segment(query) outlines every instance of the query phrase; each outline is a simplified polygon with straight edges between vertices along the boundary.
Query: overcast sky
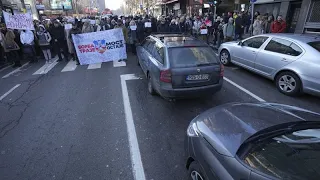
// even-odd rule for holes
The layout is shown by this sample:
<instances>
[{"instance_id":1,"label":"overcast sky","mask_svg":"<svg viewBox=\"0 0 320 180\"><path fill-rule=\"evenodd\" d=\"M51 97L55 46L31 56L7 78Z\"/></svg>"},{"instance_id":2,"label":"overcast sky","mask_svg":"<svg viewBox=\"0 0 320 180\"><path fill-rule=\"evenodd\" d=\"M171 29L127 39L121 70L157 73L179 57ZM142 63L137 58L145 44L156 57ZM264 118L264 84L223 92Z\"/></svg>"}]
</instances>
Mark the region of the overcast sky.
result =
<instances>
[{"instance_id":1,"label":"overcast sky","mask_svg":"<svg viewBox=\"0 0 320 180\"><path fill-rule=\"evenodd\" d=\"M120 8L120 7L123 2L123 0L105 0L106 7L112 10Z\"/></svg>"}]
</instances>

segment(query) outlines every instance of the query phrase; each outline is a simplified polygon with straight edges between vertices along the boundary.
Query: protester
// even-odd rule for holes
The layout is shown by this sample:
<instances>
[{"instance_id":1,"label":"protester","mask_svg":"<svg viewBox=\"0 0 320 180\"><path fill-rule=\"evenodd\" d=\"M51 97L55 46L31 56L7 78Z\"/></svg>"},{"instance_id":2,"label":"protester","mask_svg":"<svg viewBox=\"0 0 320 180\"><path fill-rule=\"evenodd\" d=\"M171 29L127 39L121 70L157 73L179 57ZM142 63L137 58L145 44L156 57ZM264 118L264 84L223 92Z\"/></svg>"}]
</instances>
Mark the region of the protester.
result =
<instances>
[{"instance_id":1,"label":"protester","mask_svg":"<svg viewBox=\"0 0 320 180\"><path fill-rule=\"evenodd\" d=\"M269 16L265 25L265 29L264 32L267 33L271 33L271 25L274 20L274 18L272 14L271 16Z\"/></svg>"},{"instance_id":2,"label":"protester","mask_svg":"<svg viewBox=\"0 0 320 180\"><path fill-rule=\"evenodd\" d=\"M22 45L23 51L24 56L25 56L30 59L30 63L37 62L36 55L34 47L34 35L32 31L28 30L22 30L20 36L20 40Z\"/></svg>"},{"instance_id":3,"label":"protester","mask_svg":"<svg viewBox=\"0 0 320 180\"><path fill-rule=\"evenodd\" d=\"M69 33L69 37L68 37L70 42L72 43L71 53L73 57L73 60L77 62L77 65L81 64L79 62L79 61L78 57L76 53L74 44L73 40L72 35L81 34L81 30L75 22L73 25L72 23L72 28Z\"/></svg>"},{"instance_id":4,"label":"protester","mask_svg":"<svg viewBox=\"0 0 320 180\"><path fill-rule=\"evenodd\" d=\"M39 45L44 55L46 62L46 63L50 63L52 56L50 48L50 43L52 39L51 35L50 34L43 25L39 25L37 28L37 37Z\"/></svg>"},{"instance_id":5,"label":"protester","mask_svg":"<svg viewBox=\"0 0 320 180\"><path fill-rule=\"evenodd\" d=\"M179 21L178 27L179 25L179 31L182 33L186 33L187 31L185 19L184 17L181 17Z\"/></svg>"},{"instance_id":6,"label":"protester","mask_svg":"<svg viewBox=\"0 0 320 180\"><path fill-rule=\"evenodd\" d=\"M233 40L235 35L235 31L234 22L233 18L230 17L228 23L224 25L223 30L224 38L225 42L228 42Z\"/></svg>"},{"instance_id":7,"label":"protester","mask_svg":"<svg viewBox=\"0 0 320 180\"><path fill-rule=\"evenodd\" d=\"M220 16L219 15L213 25L213 33L214 37L213 44L216 45L216 41L218 40L218 28L221 22Z\"/></svg>"},{"instance_id":8,"label":"protester","mask_svg":"<svg viewBox=\"0 0 320 180\"><path fill-rule=\"evenodd\" d=\"M245 21L242 15L244 14L240 13L239 13L237 18L235 20L235 39L238 40L242 40L242 38L244 31Z\"/></svg>"},{"instance_id":9,"label":"protester","mask_svg":"<svg viewBox=\"0 0 320 180\"><path fill-rule=\"evenodd\" d=\"M172 19L169 27L170 31L170 32L177 33L181 30L179 30L179 25L178 27L177 23L175 19Z\"/></svg>"},{"instance_id":10,"label":"protester","mask_svg":"<svg viewBox=\"0 0 320 180\"><path fill-rule=\"evenodd\" d=\"M262 19L262 18L259 14L256 18L255 22L254 20L253 29L253 35L258 35L263 34L264 29L264 25Z\"/></svg>"},{"instance_id":11,"label":"protester","mask_svg":"<svg viewBox=\"0 0 320 180\"><path fill-rule=\"evenodd\" d=\"M193 22L193 26L192 31L193 29L193 34L196 38L198 36L200 32L200 28L202 24L200 20L200 19L199 15L198 17L195 17L195 21Z\"/></svg>"},{"instance_id":12,"label":"protester","mask_svg":"<svg viewBox=\"0 0 320 180\"><path fill-rule=\"evenodd\" d=\"M166 22L164 18L162 18L160 23L157 28L157 32L163 33L168 32L170 32L170 30L166 23Z\"/></svg>"},{"instance_id":13,"label":"protester","mask_svg":"<svg viewBox=\"0 0 320 180\"><path fill-rule=\"evenodd\" d=\"M19 57L18 52L20 48L14 39L15 39L15 35L13 31L8 29L4 26L2 26L1 31L1 45L3 48L8 60L15 64L12 66L15 67L21 67L21 63Z\"/></svg>"},{"instance_id":14,"label":"protester","mask_svg":"<svg viewBox=\"0 0 320 180\"><path fill-rule=\"evenodd\" d=\"M127 29L124 25L122 20L120 19L115 27L116 28L122 29L124 37L125 42L128 43L128 33ZM126 59L120 59L118 62L124 61L125 63Z\"/></svg>"},{"instance_id":15,"label":"protester","mask_svg":"<svg viewBox=\"0 0 320 180\"><path fill-rule=\"evenodd\" d=\"M65 60L68 61L68 57L67 44L65 37L64 27L62 26L60 22L56 20L55 22L54 20L53 26L51 29L50 33L52 37L53 43L53 45L56 55L57 53L59 58L58 61L62 61L63 60L62 56L61 51L63 51L63 55Z\"/></svg>"},{"instance_id":16,"label":"protester","mask_svg":"<svg viewBox=\"0 0 320 180\"><path fill-rule=\"evenodd\" d=\"M91 25L89 20L85 21L82 29L82 33L89 33L94 32L94 29L92 25Z\"/></svg>"},{"instance_id":17,"label":"protester","mask_svg":"<svg viewBox=\"0 0 320 180\"><path fill-rule=\"evenodd\" d=\"M136 47L135 45L137 41L137 32L136 28L137 28L136 24L134 20L131 20L130 24L129 25L129 29L128 33L130 48L131 48L131 52L135 55L136 55Z\"/></svg>"},{"instance_id":18,"label":"protester","mask_svg":"<svg viewBox=\"0 0 320 180\"><path fill-rule=\"evenodd\" d=\"M274 33L284 33L286 29L286 25L287 26L285 21L283 20L281 15L279 15L276 21L274 21L271 25L271 32Z\"/></svg>"},{"instance_id":19,"label":"protester","mask_svg":"<svg viewBox=\"0 0 320 180\"><path fill-rule=\"evenodd\" d=\"M144 23L143 23L141 18L138 18L138 22L136 23L137 27L137 34L138 42L141 43L143 42L144 38Z\"/></svg>"}]
</instances>

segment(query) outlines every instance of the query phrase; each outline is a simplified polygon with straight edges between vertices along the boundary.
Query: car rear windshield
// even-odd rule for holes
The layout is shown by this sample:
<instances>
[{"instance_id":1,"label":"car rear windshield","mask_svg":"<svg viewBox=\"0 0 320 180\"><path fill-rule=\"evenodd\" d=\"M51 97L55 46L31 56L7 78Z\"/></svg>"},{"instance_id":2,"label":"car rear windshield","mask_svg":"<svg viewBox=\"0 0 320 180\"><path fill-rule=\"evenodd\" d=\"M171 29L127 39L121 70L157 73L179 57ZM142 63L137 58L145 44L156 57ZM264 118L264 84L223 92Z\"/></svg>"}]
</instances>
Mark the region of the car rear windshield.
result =
<instances>
[{"instance_id":1,"label":"car rear windshield","mask_svg":"<svg viewBox=\"0 0 320 180\"><path fill-rule=\"evenodd\" d=\"M320 52L320 41L315 41L317 42L312 42L308 43L308 44Z\"/></svg>"},{"instance_id":2,"label":"car rear windshield","mask_svg":"<svg viewBox=\"0 0 320 180\"><path fill-rule=\"evenodd\" d=\"M172 67L188 67L199 66L209 64L218 64L218 60L216 56L214 51L209 47L176 47L172 48L168 48L169 60Z\"/></svg>"},{"instance_id":3,"label":"car rear windshield","mask_svg":"<svg viewBox=\"0 0 320 180\"><path fill-rule=\"evenodd\" d=\"M301 179L319 179L320 175L320 129L307 129L305 130L301 130L286 134L270 139L266 141L255 144L253 148L246 156L244 160L247 164L258 171L280 179L300 180Z\"/></svg>"}]
</instances>

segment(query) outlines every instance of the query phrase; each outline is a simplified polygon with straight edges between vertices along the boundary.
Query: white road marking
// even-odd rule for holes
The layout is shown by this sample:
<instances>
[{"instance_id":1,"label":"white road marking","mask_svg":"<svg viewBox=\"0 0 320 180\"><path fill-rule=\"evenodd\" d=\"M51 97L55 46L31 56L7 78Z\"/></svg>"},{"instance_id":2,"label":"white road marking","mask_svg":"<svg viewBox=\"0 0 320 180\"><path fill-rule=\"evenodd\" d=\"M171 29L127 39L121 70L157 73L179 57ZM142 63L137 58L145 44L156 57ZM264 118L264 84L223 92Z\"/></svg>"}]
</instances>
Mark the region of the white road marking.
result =
<instances>
[{"instance_id":1,"label":"white road marking","mask_svg":"<svg viewBox=\"0 0 320 180\"><path fill-rule=\"evenodd\" d=\"M16 85L7 92L0 97L0 101L1 101L8 95L21 85L22 84L18 84Z\"/></svg>"},{"instance_id":2,"label":"white road marking","mask_svg":"<svg viewBox=\"0 0 320 180\"><path fill-rule=\"evenodd\" d=\"M261 102L266 102L266 101L253 93L239 85L229 79L225 77L224 76L224 80L225 80L234 86L246 93L255 99Z\"/></svg>"},{"instance_id":3,"label":"white road marking","mask_svg":"<svg viewBox=\"0 0 320 180\"><path fill-rule=\"evenodd\" d=\"M1 78L7 78L12 75L20 71L21 71L21 69L29 64L29 62L26 63L20 67L16 69L4 76Z\"/></svg>"},{"instance_id":4,"label":"white road marking","mask_svg":"<svg viewBox=\"0 0 320 180\"><path fill-rule=\"evenodd\" d=\"M124 108L126 119L128 138L130 147L130 151L132 167L133 175L135 180L146 180L143 166L141 158L141 154L140 151L137 137L133 118L130 102L129 97L126 81L129 80L133 80L140 79L133 74L125 74L120 76L121 78L121 83L123 99Z\"/></svg>"},{"instance_id":5,"label":"white road marking","mask_svg":"<svg viewBox=\"0 0 320 180\"><path fill-rule=\"evenodd\" d=\"M63 68L61 72L66 72L73 71L77 68L76 61L74 61L70 60L67 65Z\"/></svg>"},{"instance_id":6,"label":"white road marking","mask_svg":"<svg viewBox=\"0 0 320 180\"><path fill-rule=\"evenodd\" d=\"M1 72L13 66L11 65L5 67L1 69L0 68L0 72Z\"/></svg>"},{"instance_id":7,"label":"white road marking","mask_svg":"<svg viewBox=\"0 0 320 180\"><path fill-rule=\"evenodd\" d=\"M55 66L59 63L56 61L52 62L54 63L46 63L39 69L34 73L33 74L33 75L46 74Z\"/></svg>"},{"instance_id":8,"label":"white road marking","mask_svg":"<svg viewBox=\"0 0 320 180\"><path fill-rule=\"evenodd\" d=\"M113 61L113 67L122 67L126 66L126 62L122 61L121 62L115 61Z\"/></svg>"},{"instance_id":9,"label":"white road marking","mask_svg":"<svg viewBox=\"0 0 320 180\"><path fill-rule=\"evenodd\" d=\"M95 64L89 64L89 65L87 69L97 69L101 68L102 63L97 63Z\"/></svg>"}]
</instances>

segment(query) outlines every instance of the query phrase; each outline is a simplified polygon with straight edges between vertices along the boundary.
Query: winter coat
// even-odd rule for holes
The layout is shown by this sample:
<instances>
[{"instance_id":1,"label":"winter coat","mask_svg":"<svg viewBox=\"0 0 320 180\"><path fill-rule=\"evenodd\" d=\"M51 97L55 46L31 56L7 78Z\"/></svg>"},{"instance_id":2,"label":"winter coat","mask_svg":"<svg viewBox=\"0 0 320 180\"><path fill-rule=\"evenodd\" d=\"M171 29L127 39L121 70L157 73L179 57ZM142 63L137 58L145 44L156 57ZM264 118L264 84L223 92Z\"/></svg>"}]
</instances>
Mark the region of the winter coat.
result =
<instances>
[{"instance_id":1,"label":"winter coat","mask_svg":"<svg viewBox=\"0 0 320 180\"><path fill-rule=\"evenodd\" d=\"M162 32L162 33L166 32L170 32L170 30L169 26L166 25L168 24L159 24L157 28L157 32Z\"/></svg>"},{"instance_id":2,"label":"winter coat","mask_svg":"<svg viewBox=\"0 0 320 180\"><path fill-rule=\"evenodd\" d=\"M73 43L73 40L72 35L81 34L82 31L78 28L74 29L75 28L72 28L69 33L68 39L71 40L69 41Z\"/></svg>"},{"instance_id":3,"label":"winter coat","mask_svg":"<svg viewBox=\"0 0 320 180\"><path fill-rule=\"evenodd\" d=\"M234 25L232 24L234 23L226 23L228 24L224 24L223 29L224 38L225 37L234 37L235 29Z\"/></svg>"},{"instance_id":4,"label":"winter coat","mask_svg":"<svg viewBox=\"0 0 320 180\"><path fill-rule=\"evenodd\" d=\"M274 33L284 33L286 29L286 22L282 20L283 21L279 22L277 20L275 21L271 24L271 32Z\"/></svg>"},{"instance_id":5,"label":"winter coat","mask_svg":"<svg viewBox=\"0 0 320 180\"><path fill-rule=\"evenodd\" d=\"M116 25L115 28L119 28L122 29L124 37L126 43L128 43L128 29L123 25Z\"/></svg>"},{"instance_id":6,"label":"winter coat","mask_svg":"<svg viewBox=\"0 0 320 180\"><path fill-rule=\"evenodd\" d=\"M94 27L89 23L91 22L85 22L82 29L82 33L89 33L94 32Z\"/></svg>"},{"instance_id":7,"label":"winter coat","mask_svg":"<svg viewBox=\"0 0 320 180\"><path fill-rule=\"evenodd\" d=\"M49 31L51 35L53 40L57 40L59 42L63 42L65 39L65 34L64 27L62 26L55 27L53 26L51 30L52 31Z\"/></svg>"},{"instance_id":8,"label":"winter coat","mask_svg":"<svg viewBox=\"0 0 320 180\"><path fill-rule=\"evenodd\" d=\"M265 28L264 33L271 33L271 26L272 22L267 21L265 25Z\"/></svg>"},{"instance_id":9,"label":"winter coat","mask_svg":"<svg viewBox=\"0 0 320 180\"><path fill-rule=\"evenodd\" d=\"M50 45L50 42L52 38L49 32L45 31L46 32L37 32L37 35L39 46L46 46Z\"/></svg>"},{"instance_id":10,"label":"winter coat","mask_svg":"<svg viewBox=\"0 0 320 180\"><path fill-rule=\"evenodd\" d=\"M180 22L179 24L179 28L180 32L185 33L187 32L186 25L186 23L184 22Z\"/></svg>"},{"instance_id":11,"label":"winter coat","mask_svg":"<svg viewBox=\"0 0 320 180\"><path fill-rule=\"evenodd\" d=\"M199 20L195 21L194 20L193 27L193 33L198 34L199 34L200 28L202 23L200 22L202 21L197 21Z\"/></svg>"},{"instance_id":12,"label":"winter coat","mask_svg":"<svg viewBox=\"0 0 320 180\"><path fill-rule=\"evenodd\" d=\"M7 32L5 34L1 33L1 40L2 38L1 44L5 52L16 51L14 50L19 50L20 48L17 43L16 43L14 39L15 39L15 35L13 31L9 30L7 30Z\"/></svg>"},{"instance_id":13,"label":"winter coat","mask_svg":"<svg viewBox=\"0 0 320 180\"><path fill-rule=\"evenodd\" d=\"M244 32L245 20L244 18L239 16L239 18L238 16L235 20L235 33L238 34L243 34Z\"/></svg>"},{"instance_id":14,"label":"winter coat","mask_svg":"<svg viewBox=\"0 0 320 180\"><path fill-rule=\"evenodd\" d=\"M134 44L137 40L138 39L137 36L137 30L131 30L129 26L128 31L129 44Z\"/></svg>"},{"instance_id":15,"label":"winter coat","mask_svg":"<svg viewBox=\"0 0 320 180\"><path fill-rule=\"evenodd\" d=\"M253 26L253 35L258 35L263 34L264 29L263 22L260 20L255 20Z\"/></svg>"},{"instance_id":16,"label":"winter coat","mask_svg":"<svg viewBox=\"0 0 320 180\"><path fill-rule=\"evenodd\" d=\"M34 43L34 35L32 31L28 30L24 31L26 32L23 31L21 32L20 37L21 42L24 46L25 44L28 45L33 45Z\"/></svg>"},{"instance_id":17,"label":"winter coat","mask_svg":"<svg viewBox=\"0 0 320 180\"><path fill-rule=\"evenodd\" d=\"M172 24L169 26L170 32L176 32L176 33L180 32L179 26L178 25L174 23L175 24Z\"/></svg>"}]
</instances>

